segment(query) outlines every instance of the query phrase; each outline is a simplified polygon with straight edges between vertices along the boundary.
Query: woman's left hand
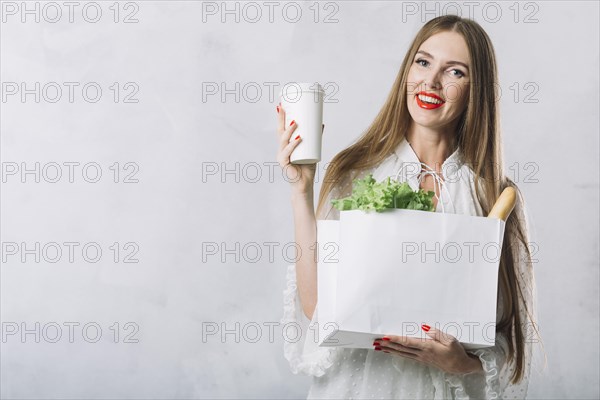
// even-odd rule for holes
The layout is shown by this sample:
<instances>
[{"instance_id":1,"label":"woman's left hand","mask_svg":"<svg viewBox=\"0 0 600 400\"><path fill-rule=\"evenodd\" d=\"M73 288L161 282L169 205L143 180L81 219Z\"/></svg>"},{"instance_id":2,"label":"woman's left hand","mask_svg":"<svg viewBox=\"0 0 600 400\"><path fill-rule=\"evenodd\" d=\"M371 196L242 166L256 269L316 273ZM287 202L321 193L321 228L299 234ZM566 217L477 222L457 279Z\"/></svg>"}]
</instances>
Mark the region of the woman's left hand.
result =
<instances>
[{"instance_id":1,"label":"woman's left hand","mask_svg":"<svg viewBox=\"0 0 600 400\"><path fill-rule=\"evenodd\" d=\"M394 355L413 359L428 365L434 366L446 372L454 374L464 374L483 371L481 363L477 357L468 355L464 348L456 338L435 328L431 328L425 333L434 340L422 338L413 338L402 336L387 335L380 339L376 339L373 344L375 348Z\"/></svg>"}]
</instances>

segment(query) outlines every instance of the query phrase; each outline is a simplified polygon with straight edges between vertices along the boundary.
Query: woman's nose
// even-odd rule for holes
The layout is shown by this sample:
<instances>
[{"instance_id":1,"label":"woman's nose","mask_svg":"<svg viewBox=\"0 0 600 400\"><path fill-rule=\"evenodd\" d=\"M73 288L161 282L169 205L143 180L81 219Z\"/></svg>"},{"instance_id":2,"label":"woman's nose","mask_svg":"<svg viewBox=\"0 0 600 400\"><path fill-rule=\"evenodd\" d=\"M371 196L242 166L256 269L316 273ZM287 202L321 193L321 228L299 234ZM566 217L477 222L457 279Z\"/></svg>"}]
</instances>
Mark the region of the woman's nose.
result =
<instances>
[{"instance_id":1,"label":"woman's nose","mask_svg":"<svg viewBox=\"0 0 600 400\"><path fill-rule=\"evenodd\" d=\"M424 79L424 85L425 89L438 90L442 88L441 82L438 78L437 80L437 74L436 76Z\"/></svg>"},{"instance_id":2,"label":"woman's nose","mask_svg":"<svg viewBox=\"0 0 600 400\"><path fill-rule=\"evenodd\" d=\"M425 88L428 88L434 90L438 90L442 88L440 73L433 72L426 76L424 78L424 84Z\"/></svg>"}]
</instances>

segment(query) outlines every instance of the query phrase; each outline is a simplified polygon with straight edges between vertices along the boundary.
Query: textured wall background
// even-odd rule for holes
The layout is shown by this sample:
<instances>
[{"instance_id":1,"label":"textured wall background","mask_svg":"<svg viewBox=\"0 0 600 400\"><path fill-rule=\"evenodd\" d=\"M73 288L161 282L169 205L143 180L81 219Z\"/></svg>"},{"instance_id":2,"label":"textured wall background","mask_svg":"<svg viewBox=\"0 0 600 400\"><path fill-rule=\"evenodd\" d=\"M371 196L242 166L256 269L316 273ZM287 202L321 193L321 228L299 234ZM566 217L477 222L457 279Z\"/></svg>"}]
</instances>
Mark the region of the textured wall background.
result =
<instances>
[{"instance_id":1,"label":"textured wall background","mask_svg":"<svg viewBox=\"0 0 600 400\"><path fill-rule=\"evenodd\" d=\"M273 337L269 338L269 323L277 324L281 316L285 268L294 253L282 251L294 240L289 187L276 163L275 94L288 81L318 81L327 88L323 158L320 168L366 129L386 97L412 37L426 21L446 11L472 17L484 27L494 42L499 62L502 96L500 100L507 170L525 194L532 222L532 239L538 246L536 270L540 325L548 360L546 369L532 376L530 398L598 398L598 108L598 3L558 1L515 3L435 3L374 1L275 3L271 17L265 3L177 1L76 3L71 10L65 3L2 2L1 38L1 151L3 178L1 196L2 239L1 298L1 396L5 398L304 398L310 380L291 374L282 353L282 327L273 324ZM203 328L229 329L223 343L219 334L202 337ZM258 325L262 333L252 344Z\"/></svg>"}]
</instances>

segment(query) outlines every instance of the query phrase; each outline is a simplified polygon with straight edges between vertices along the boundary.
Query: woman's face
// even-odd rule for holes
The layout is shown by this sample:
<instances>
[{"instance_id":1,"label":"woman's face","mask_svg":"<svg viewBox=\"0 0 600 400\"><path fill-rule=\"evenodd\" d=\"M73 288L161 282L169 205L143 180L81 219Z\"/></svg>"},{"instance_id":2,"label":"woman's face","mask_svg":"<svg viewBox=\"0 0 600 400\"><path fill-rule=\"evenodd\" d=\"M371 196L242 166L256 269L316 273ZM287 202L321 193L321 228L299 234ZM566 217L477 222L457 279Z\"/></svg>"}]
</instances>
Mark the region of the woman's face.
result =
<instances>
[{"instance_id":1,"label":"woman's face","mask_svg":"<svg viewBox=\"0 0 600 400\"><path fill-rule=\"evenodd\" d=\"M467 105L469 93L470 71L469 72L470 60L467 46L463 37L459 33L446 31L434 35L427 39L420 47L409 69L407 91L407 101L409 113L416 124L433 129L442 129L446 127L452 127Z\"/></svg>"}]
</instances>

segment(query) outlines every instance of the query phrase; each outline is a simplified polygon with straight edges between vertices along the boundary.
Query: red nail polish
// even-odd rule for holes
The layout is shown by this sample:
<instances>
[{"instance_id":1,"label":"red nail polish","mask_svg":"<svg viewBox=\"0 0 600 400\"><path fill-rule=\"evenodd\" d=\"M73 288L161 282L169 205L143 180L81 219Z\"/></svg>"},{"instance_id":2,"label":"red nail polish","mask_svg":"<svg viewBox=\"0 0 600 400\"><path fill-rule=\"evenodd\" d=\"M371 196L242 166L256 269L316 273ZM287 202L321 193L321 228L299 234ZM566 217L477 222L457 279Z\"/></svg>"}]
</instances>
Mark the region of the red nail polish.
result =
<instances>
[{"instance_id":1,"label":"red nail polish","mask_svg":"<svg viewBox=\"0 0 600 400\"><path fill-rule=\"evenodd\" d=\"M294 140L299 140L300 139L300 135L297 135Z\"/></svg>"},{"instance_id":2,"label":"red nail polish","mask_svg":"<svg viewBox=\"0 0 600 400\"><path fill-rule=\"evenodd\" d=\"M373 346L377 346L380 345L380 342L375 341L374 343L373 341Z\"/></svg>"},{"instance_id":3,"label":"red nail polish","mask_svg":"<svg viewBox=\"0 0 600 400\"><path fill-rule=\"evenodd\" d=\"M388 341L390 341L392 339L385 337L384 336L383 340Z\"/></svg>"},{"instance_id":4,"label":"red nail polish","mask_svg":"<svg viewBox=\"0 0 600 400\"><path fill-rule=\"evenodd\" d=\"M381 349L382 348L378 346L376 347L375 348L376 351L380 351Z\"/></svg>"},{"instance_id":5,"label":"red nail polish","mask_svg":"<svg viewBox=\"0 0 600 400\"><path fill-rule=\"evenodd\" d=\"M422 329L426 331L428 331L432 328L431 327L425 324L422 324Z\"/></svg>"},{"instance_id":6,"label":"red nail polish","mask_svg":"<svg viewBox=\"0 0 600 400\"><path fill-rule=\"evenodd\" d=\"M280 111L280 109L278 105L277 107L276 110L277 108L277 113L281 112Z\"/></svg>"},{"instance_id":7,"label":"red nail polish","mask_svg":"<svg viewBox=\"0 0 600 400\"><path fill-rule=\"evenodd\" d=\"M295 120L293 120L292 122L291 120L290 126L292 126L295 122Z\"/></svg>"}]
</instances>

